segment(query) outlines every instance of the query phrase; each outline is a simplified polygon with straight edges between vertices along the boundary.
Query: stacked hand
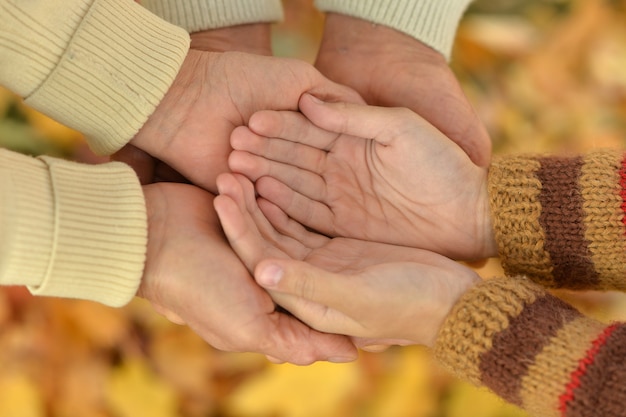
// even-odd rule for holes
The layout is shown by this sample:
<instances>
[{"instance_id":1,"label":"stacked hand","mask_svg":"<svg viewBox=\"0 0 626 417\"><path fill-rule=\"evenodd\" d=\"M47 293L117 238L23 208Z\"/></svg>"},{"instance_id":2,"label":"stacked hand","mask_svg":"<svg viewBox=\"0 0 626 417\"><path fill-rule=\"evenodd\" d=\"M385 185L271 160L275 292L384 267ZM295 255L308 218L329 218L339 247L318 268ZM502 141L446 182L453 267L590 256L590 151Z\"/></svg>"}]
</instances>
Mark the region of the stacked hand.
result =
<instances>
[{"instance_id":1,"label":"stacked hand","mask_svg":"<svg viewBox=\"0 0 626 417\"><path fill-rule=\"evenodd\" d=\"M456 143L480 166L487 166L490 160L491 144L487 131L464 94L454 74L441 54L416 39L383 25L377 25L346 15L330 13L326 16L324 34L315 65L323 74L332 80L355 89L369 104L388 107L405 107L419 114Z\"/></svg>"},{"instance_id":2,"label":"stacked hand","mask_svg":"<svg viewBox=\"0 0 626 417\"><path fill-rule=\"evenodd\" d=\"M213 196L204 190L188 184L160 183L143 187L148 211L149 237L146 265L139 295L149 299L156 308L173 321L187 324L214 347L229 351L250 351L262 353L280 360L301 364L306 364L319 360L348 361L357 357L352 343L345 337L320 333L311 329L291 316L277 311L269 295L255 283L244 266L230 248L222 233L216 214L212 209Z\"/></svg>"},{"instance_id":3,"label":"stacked hand","mask_svg":"<svg viewBox=\"0 0 626 417\"><path fill-rule=\"evenodd\" d=\"M353 90L330 81L312 66L299 60L257 55L258 51L264 54L270 53L269 36L265 34L263 26L248 25L200 33L192 36L192 45L203 50L191 49L175 81L155 111L130 144L170 167L182 177L212 192L216 192L215 179L220 173L228 171L226 160L230 151L229 136L235 127L247 124L249 117L256 111L265 109L286 110L296 110L299 97L306 92L334 101L363 102ZM172 179L171 170L157 166L156 171L152 160L138 154L137 150L131 148L124 150L118 159L131 163L145 181L161 177L165 170L165 179ZM221 52L230 47L230 52Z\"/></svg>"},{"instance_id":4,"label":"stacked hand","mask_svg":"<svg viewBox=\"0 0 626 417\"><path fill-rule=\"evenodd\" d=\"M438 330L453 304L477 279L474 272L442 256L422 250L345 238L331 238L309 231L290 219L275 206L262 199L256 201L252 182L242 177L225 173L218 180L219 196L215 198L214 204L230 244L260 284L268 290L276 302L312 327L323 332L344 334L356 337L356 345L409 344L432 345ZM262 213L270 213L275 222L272 226Z\"/></svg>"},{"instance_id":5,"label":"stacked hand","mask_svg":"<svg viewBox=\"0 0 626 417\"><path fill-rule=\"evenodd\" d=\"M144 276L139 294L151 301L157 309L173 321L187 324L214 347L230 351L248 351L262 353L278 360L304 364L319 360L347 361L356 358L356 350L347 337L323 334L313 330L291 316L277 311L268 293L258 286L225 240L212 206L213 194L194 186L179 184L155 184L144 187L149 214L149 246ZM205 32L192 35L192 46L201 50L191 50L176 82L149 121L130 144L115 156L134 167L143 183L158 181L190 181L216 192L216 175L226 170L230 131L244 123L255 110L267 108L297 108L297 99L303 91L311 90L321 95L358 99L356 94L325 79L312 67L300 62L232 52L221 54L226 49L270 55L268 25L248 25Z\"/></svg>"},{"instance_id":6,"label":"stacked hand","mask_svg":"<svg viewBox=\"0 0 626 417\"><path fill-rule=\"evenodd\" d=\"M323 103L308 94L300 100L301 113L261 111L251 118L249 126L236 129L231 139L234 150L230 157L230 167L255 181L258 194L281 208L289 216L307 226L331 236L343 236L427 249L458 259L472 259L493 256L496 251L491 229L486 182L486 169L474 165L463 151L426 121L407 109L380 108L361 105Z\"/></svg>"},{"instance_id":7,"label":"stacked hand","mask_svg":"<svg viewBox=\"0 0 626 417\"><path fill-rule=\"evenodd\" d=\"M276 360L303 364L318 360L346 361L356 358L355 346L417 343L430 345L453 302L477 279L473 272L435 253L396 245L420 247L463 259L486 256L492 253L489 222L482 222L485 171L470 161L485 166L490 154L487 136L441 55L416 41L388 28L366 33L360 20L334 15L329 18L316 66L322 73L357 90L368 102L388 106L404 106L420 113L436 127L408 111L374 109L346 105L316 104L308 93L327 101L363 103L355 91L332 82L311 66L298 61L270 57L268 25L246 25L192 35L192 48L175 82L148 122L117 158L133 164L145 184L158 180L189 182L221 195L214 202L229 242L224 239L211 206L213 195L192 185L160 184L145 187L151 225L146 271L140 292L171 320L186 323L214 346L224 350L261 352ZM237 150L230 156L230 167L256 180L257 191L264 197L256 202L251 181L225 173L231 143ZM346 49L336 42L356 40L345 36L347 29L371 40ZM292 219L330 235L358 238L330 238L310 231ZM275 308L275 301L302 321ZM443 140L438 128L461 146ZM317 125L291 111L299 109ZM392 55L388 55L390 41L397 47ZM478 216L468 219L465 213L476 211ZM198 271L207 271L203 280L198 280ZM327 333L355 336L352 344L346 337ZM405 326L418 319L419 325ZM250 276L255 273L259 287Z\"/></svg>"}]
</instances>

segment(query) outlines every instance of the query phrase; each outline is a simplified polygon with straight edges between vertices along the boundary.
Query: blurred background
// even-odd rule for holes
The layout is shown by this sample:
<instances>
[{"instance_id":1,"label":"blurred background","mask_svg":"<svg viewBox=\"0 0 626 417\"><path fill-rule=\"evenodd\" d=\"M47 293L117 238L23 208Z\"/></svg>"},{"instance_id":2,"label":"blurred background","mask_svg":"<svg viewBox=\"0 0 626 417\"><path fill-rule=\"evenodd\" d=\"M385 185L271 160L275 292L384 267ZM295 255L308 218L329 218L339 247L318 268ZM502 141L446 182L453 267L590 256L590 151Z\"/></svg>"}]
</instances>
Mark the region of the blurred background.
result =
<instances>
[{"instance_id":1,"label":"blurred background","mask_svg":"<svg viewBox=\"0 0 626 417\"><path fill-rule=\"evenodd\" d=\"M174 325L157 315L145 301L137 299L124 309L111 309L89 302L34 298L21 288L0 289L0 417L469 417L522 417L526 414L482 390L453 379L439 369L427 350L417 347L393 348L382 354L363 353L357 362L341 365L321 363L307 367L269 364L262 355L233 354L215 351L184 326ZM451 65L492 136L495 153L584 151L591 148L626 146L626 0L477 0L461 23ZM27 153L93 160L79 134L28 108L8 92L0 89L0 146ZM322 30L323 16L312 8L310 0L284 0L287 19L274 29L275 54L313 61ZM626 319L626 299L622 294L602 293L573 294L561 291L559 295L600 320ZM477 269L487 279L501 272L496 260Z\"/></svg>"}]
</instances>

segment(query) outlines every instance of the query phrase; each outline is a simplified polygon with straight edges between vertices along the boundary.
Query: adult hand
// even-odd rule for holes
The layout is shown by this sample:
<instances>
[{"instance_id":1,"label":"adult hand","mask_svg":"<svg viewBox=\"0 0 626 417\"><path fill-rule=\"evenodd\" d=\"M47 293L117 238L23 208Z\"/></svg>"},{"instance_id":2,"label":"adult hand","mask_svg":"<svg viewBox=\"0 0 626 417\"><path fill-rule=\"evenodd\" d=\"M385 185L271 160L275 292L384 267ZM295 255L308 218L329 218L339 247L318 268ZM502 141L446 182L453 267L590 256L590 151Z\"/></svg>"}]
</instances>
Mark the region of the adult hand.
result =
<instances>
[{"instance_id":1,"label":"adult hand","mask_svg":"<svg viewBox=\"0 0 626 417\"><path fill-rule=\"evenodd\" d=\"M487 166L490 160L491 144L487 131L464 94L455 76L448 65L443 55L413 38L393 29L341 14L328 13L326 17L324 33L315 65L324 75L337 82L352 87L370 104L391 107L407 107L419 114L461 146L474 162L481 166Z\"/></svg>"},{"instance_id":2,"label":"adult hand","mask_svg":"<svg viewBox=\"0 0 626 417\"><path fill-rule=\"evenodd\" d=\"M209 52L190 50L186 59L175 81L155 111L130 143L162 161L193 183L215 192L215 180L218 174L227 171L227 156L230 151L229 136L235 127L247 124L249 117L256 111L264 109L297 109L299 97L306 91L328 100L360 101L358 95L351 90L327 80L315 68L304 62L292 59L268 57L235 52Z\"/></svg>"},{"instance_id":3,"label":"adult hand","mask_svg":"<svg viewBox=\"0 0 626 417\"><path fill-rule=\"evenodd\" d=\"M248 127L237 128L230 141L234 149L229 162L232 170L243 174L255 182L258 194L277 205L293 219L326 235L348 237L427 249L457 259L469 260L495 256L497 251L492 231L486 179L488 170L476 166L459 147L426 121L409 110L340 103L323 103L307 94L299 101L302 113L266 111L254 114Z\"/></svg>"},{"instance_id":4,"label":"adult hand","mask_svg":"<svg viewBox=\"0 0 626 417\"><path fill-rule=\"evenodd\" d=\"M191 48L196 50L210 52L218 52L235 51L263 55L272 55L270 37L270 24L260 23L234 26L191 33ZM186 182L185 178L169 166L133 145L129 144L113 155L112 159L126 163L134 168L143 184L162 181L175 182Z\"/></svg>"},{"instance_id":5,"label":"adult hand","mask_svg":"<svg viewBox=\"0 0 626 417\"><path fill-rule=\"evenodd\" d=\"M356 358L356 349L349 339L341 336L320 333L311 329L291 316L277 311L268 293L256 284L223 237L217 217L212 207L213 196L200 188L186 184L161 183L144 186L148 214L149 236L145 271L138 295L151 301L155 308L176 322L184 322L214 347L222 350L239 352L243 351L258 352L280 360L300 364L308 364L317 360L349 361Z\"/></svg>"},{"instance_id":6,"label":"adult hand","mask_svg":"<svg viewBox=\"0 0 626 417\"><path fill-rule=\"evenodd\" d=\"M479 279L473 271L437 254L416 249L343 238L332 239L309 231L291 220L275 206L262 199L256 201L252 183L241 176L225 174L218 178L220 193L214 204L230 244L250 270L254 272L258 282L270 291L275 301L309 325L321 331L354 336L357 344L419 344L432 345L438 330L456 300ZM276 224L271 225L263 214L270 213Z\"/></svg>"}]
</instances>

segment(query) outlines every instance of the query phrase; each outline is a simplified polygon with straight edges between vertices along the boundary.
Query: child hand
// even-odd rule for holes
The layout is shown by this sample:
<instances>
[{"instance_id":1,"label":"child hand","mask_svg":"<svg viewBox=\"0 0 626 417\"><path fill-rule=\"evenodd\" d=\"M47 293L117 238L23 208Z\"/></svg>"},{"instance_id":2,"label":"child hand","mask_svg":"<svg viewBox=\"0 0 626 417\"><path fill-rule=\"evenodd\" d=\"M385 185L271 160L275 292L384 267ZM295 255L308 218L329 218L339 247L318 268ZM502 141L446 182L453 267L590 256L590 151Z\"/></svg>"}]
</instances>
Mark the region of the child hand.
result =
<instances>
[{"instance_id":1,"label":"child hand","mask_svg":"<svg viewBox=\"0 0 626 417\"><path fill-rule=\"evenodd\" d=\"M344 238L330 238L310 231L290 219L277 207L263 199L256 200L252 183L241 175L223 174L217 180L220 195L215 198L214 205L231 246L250 271L255 271L258 282L267 288L275 301L314 329L367 339L367 344L432 344L439 328L455 301L478 279L473 271L437 254L417 249ZM282 272L280 282L276 282L276 267ZM273 225L267 220L266 215L274 219Z\"/></svg>"},{"instance_id":2,"label":"child hand","mask_svg":"<svg viewBox=\"0 0 626 417\"><path fill-rule=\"evenodd\" d=\"M421 248L434 251L456 259L476 259L495 255L497 251L492 235L486 184L487 170L474 165L465 152L435 128L410 110L338 103L323 103L308 94L299 100L302 113L266 111L253 114L249 126L236 129L231 137L231 146L235 149L229 157L229 167L255 181L259 195L277 205L290 217L306 226L330 236L341 236Z\"/></svg>"}]
</instances>

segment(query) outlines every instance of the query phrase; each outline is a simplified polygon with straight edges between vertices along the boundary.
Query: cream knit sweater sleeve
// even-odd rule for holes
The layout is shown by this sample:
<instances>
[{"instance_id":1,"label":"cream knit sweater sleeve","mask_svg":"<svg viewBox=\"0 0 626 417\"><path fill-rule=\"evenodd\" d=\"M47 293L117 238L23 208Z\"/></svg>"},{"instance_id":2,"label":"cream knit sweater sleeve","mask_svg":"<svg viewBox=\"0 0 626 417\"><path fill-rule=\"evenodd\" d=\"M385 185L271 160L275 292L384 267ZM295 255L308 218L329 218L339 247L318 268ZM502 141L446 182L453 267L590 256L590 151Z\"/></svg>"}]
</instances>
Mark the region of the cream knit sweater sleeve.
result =
<instances>
[{"instance_id":1,"label":"cream knit sweater sleeve","mask_svg":"<svg viewBox=\"0 0 626 417\"><path fill-rule=\"evenodd\" d=\"M449 60L459 20L472 0L315 0L316 6L322 11L343 14L359 18L396 29L413 37L443 54Z\"/></svg>"},{"instance_id":2,"label":"cream knit sweater sleeve","mask_svg":"<svg viewBox=\"0 0 626 417\"><path fill-rule=\"evenodd\" d=\"M185 29L190 33L211 29L251 23L282 21L283 15L281 0L142 0L141 4L153 13L170 22Z\"/></svg>"},{"instance_id":3,"label":"cream knit sweater sleeve","mask_svg":"<svg viewBox=\"0 0 626 417\"><path fill-rule=\"evenodd\" d=\"M33 158L5 150L0 151L0 285L26 285L36 295L93 300L112 306L123 306L135 295L141 279L144 264L147 238L147 221L143 194L138 180L133 170L124 164L115 162L99 165L87 165L47 157Z\"/></svg>"},{"instance_id":4,"label":"cream knit sweater sleeve","mask_svg":"<svg viewBox=\"0 0 626 417\"><path fill-rule=\"evenodd\" d=\"M164 96L179 71L189 47L189 35L183 30L162 20L131 0L0 0L0 84L25 98L27 104L86 135L91 148L99 154L110 154L122 147L135 135Z\"/></svg>"}]
</instances>

